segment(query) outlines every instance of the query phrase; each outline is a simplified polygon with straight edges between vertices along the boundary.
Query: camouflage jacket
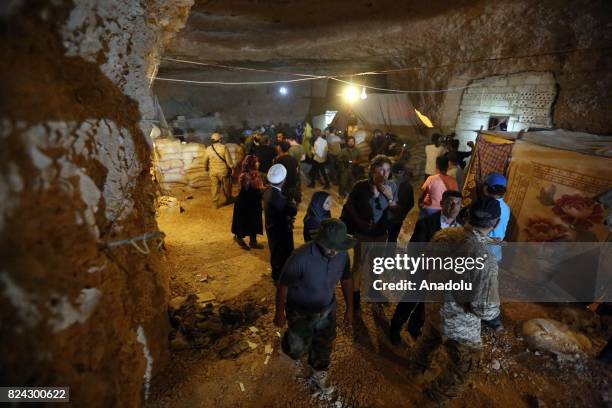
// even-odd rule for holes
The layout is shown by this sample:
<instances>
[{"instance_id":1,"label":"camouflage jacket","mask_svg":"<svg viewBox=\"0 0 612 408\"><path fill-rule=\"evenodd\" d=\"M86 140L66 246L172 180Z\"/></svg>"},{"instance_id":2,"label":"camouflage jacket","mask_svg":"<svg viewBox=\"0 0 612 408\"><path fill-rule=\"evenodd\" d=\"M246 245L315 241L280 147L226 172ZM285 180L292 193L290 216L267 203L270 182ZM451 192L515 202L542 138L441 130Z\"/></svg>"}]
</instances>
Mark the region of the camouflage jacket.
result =
<instances>
[{"instance_id":1,"label":"camouflage jacket","mask_svg":"<svg viewBox=\"0 0 612 408\"><path fill-rule=\"evenodd\" d=\"M211 174L220 174L225 175L234 165L230 151L226 146L220 143L214 143L214 144L206 148L206 154L204 164L205 169Z\"/></svg>"},{"instance_id":2,"label":"camouflage jacket","mask_svg":"<svg viewBox=\"0 0 612 408\"><path fill-rule=\"evenodd\" d=\"M439 310L440 324L439 328L443 337L460 343L478 347L481 343L481 320L490 320L499 316L500 308L498 289L498 266L495 257L487 244L491 242L491 239L469 226L463 227L442 229L435 234L431 242L448 243L462 245L462 251L474 257L486 257L482 270L474 269L465 272L461 278L472 283L472 289L469 294L458 297L453 293L446 293L442 304Z\"/></svg>"},{"instance_id":3,"label":"camouflage jacket","mask_svg":"<svg viewBox=\"0 0 612 408\"><path fill-rule=\"evenodd\" d=\"M342 168L350 168L352 164L356 165L358 164L361 154L360 150L356 147L349 149L345 147L342 150L339 156L339 163Z\"/></svg>"}]
</instances>

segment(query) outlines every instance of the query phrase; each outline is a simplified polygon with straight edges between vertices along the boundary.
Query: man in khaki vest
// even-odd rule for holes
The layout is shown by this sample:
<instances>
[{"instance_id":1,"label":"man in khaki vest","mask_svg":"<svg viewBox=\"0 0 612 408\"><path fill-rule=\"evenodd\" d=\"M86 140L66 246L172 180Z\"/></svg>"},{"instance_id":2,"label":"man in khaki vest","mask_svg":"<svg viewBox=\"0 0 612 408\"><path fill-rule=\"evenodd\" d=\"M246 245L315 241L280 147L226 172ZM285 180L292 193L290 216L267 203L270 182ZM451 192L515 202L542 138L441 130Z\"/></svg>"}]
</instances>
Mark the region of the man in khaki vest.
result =
<instances>
[{"instance_id":1,"label":"man in khaki vest","mask_svg":"<svg viewBox=\"0 0 612 408\"><path fill-rule=\"evenodd\" d=\"M211 137L212 145L207 147L204 165L205 169L209 172L211 183L211 189L212 197L215 207L219 208L224 205L232 203L232 198L228 195L230 178L233 165L233 161L229 151L224 145L220 143L222 136L218 133L213 133ZM219 184L221 184L223 193L225 200L223 204L219 202Z\"/></svg>"}]
</instances>

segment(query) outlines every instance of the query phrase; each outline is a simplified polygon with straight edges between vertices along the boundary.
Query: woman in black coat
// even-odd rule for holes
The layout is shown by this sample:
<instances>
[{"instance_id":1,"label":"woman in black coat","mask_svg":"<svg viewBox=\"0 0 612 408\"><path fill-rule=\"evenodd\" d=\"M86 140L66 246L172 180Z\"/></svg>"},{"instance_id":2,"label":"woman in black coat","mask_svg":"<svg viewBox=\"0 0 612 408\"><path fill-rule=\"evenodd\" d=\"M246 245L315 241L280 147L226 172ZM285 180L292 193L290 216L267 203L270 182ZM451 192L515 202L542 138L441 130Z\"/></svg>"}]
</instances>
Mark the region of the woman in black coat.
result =
<instances>
[{"instance_id":1,"label":"woman in black coat","mask_svg":"<svg viewBox=\"0 0 612 408\"><path fill-rule=\"evenodd\" d=\"M234 207L231 232L234 234L234 239L244 250L257 249L261 249L264 247L257 242L257 235L263 235L262 209L262 196L264 188L259 172L259 162L256 156L252 155L245 156L242 166L242 170L239 179L240 191L235 202ZM248 246L244 239L247 235L250 239Z\"/></svg>"}]
</instances>

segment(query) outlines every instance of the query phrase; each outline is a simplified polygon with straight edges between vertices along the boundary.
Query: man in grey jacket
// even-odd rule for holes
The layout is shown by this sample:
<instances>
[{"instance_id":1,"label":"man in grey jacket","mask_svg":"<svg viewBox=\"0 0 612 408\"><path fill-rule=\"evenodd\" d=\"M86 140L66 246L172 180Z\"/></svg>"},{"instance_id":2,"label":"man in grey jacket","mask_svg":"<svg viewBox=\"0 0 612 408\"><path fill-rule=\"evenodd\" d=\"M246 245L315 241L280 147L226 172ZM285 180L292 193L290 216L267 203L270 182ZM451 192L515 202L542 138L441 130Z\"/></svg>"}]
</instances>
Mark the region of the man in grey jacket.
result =
<instances>
[{"instance_id":1,"label":"man in grey jacket","mask_svg":"<svg viewBox=\"0 0 612 408\"><path fill-rule=\"evenodd\" d=\"M446 365L428 387L426 393L429 398L440 403L459 395L463 391L469 376L477 366L481 356L481 321L495 319L499 314L499 301L497 275L497 262L488 245L491 241L487 234L498 224L500 217L500 205L493 197L483 197L475 202L470 208L469 223L464 227L442 229L435 234L431 242L443 243L466 252L471 256L485 258L484 267L480 269L474 268L462 274L461 279L471 282L472 290L467 293L448 292L444 294L444 301L440 303L428 303L426 307L426 325L415 349L411 370L415 374L421 374L429 368L435 351L443 344L448 356Z\"/></svg>"}]
</instances>

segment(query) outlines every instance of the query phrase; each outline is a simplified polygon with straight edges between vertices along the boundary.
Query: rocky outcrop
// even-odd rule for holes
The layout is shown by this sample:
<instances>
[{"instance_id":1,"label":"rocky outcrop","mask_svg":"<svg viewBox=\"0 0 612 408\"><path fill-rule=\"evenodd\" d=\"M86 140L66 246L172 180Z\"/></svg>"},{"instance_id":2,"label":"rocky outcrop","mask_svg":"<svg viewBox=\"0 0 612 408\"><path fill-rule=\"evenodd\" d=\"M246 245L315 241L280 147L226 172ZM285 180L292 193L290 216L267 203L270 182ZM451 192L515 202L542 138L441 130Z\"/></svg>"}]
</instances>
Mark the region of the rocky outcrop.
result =
<instances>
[{"instance_id":1,"label":"rocky outcrop","mask_svg":"<svg viewBox=\"0 0 612 408\"><path fill-rule=\"evenodd\" d=\"M487 77L528 72L549 72L554 76L558 90L552 113L552 125L559 128L603 134L612 134L612 119L608 112L612 75L612 56L609 46L612 40L612 29L609 24L612 13L609 3L584 0L573 1L533 0L458 1L440 0L423 3L383 0L359 3L302 1L252 5L246 2L229 0L222 2L205 2L198 4L190 16L186 29L172 41L167 54L189 59L320 74L359 72L378 69L405 69L387 75L387 88L408 90L433 90L464 87L473 81ZM410 95L414 106L430 117L438 129L448 133L455 128L462 90L445 93L419 93ZM162 68L172 69L174 77L182 77L188 71L202 72L202 68L163 60ZM205 87L202 92L219 93L217 88ZM244 80L250 80L251 74L243 73ZM355 82L364 81L363 77L354 77ZM272 109L269 120L274 120Z\"/></svg>"},{"instance_id":2,"label":"rocky outcrop","mask_svg":"<svg viewBox=\"0 0 612 408\"><path fill-rule=\"evenodd\" d=\"M183 24L192 0L137 2L99 2L91 0L76 3L13 1L2 7L0 50L3 56L0 66L3 94L0 100L0 226L0 295L1 323L0 376L2 384L40 386L69 386L74 406L139 406L148 394L151 378L165 363L169 325L167 317L168 277L156 250L144 255L129 245L109 247L105 244L157 231L153 205L155 192L150 173L150 143L147 139L154 113L148 78L156 71L163 45Z\"/></svg>"}]
</instances>

